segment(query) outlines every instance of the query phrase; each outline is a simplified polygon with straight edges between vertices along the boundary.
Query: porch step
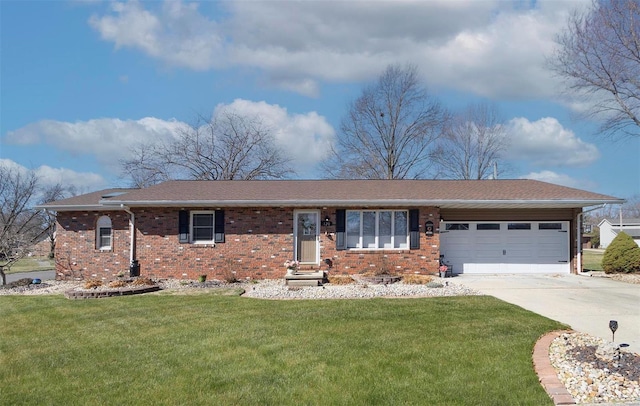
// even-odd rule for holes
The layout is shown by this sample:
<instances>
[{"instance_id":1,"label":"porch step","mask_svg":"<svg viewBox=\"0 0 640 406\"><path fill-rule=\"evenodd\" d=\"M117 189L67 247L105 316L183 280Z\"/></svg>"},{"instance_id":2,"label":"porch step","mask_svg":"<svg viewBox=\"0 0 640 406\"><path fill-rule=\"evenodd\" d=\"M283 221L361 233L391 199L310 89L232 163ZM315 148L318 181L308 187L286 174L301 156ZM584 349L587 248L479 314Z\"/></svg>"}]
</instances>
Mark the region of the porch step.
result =
<instances>
[{"instance_id":1,"label":"porch step","mask_svg":"<svg viewBox=\"0 0 640 406\"><path fill-rule=\"evenodd\" d=\"M315 272L299 272L295 274L285 276L285 284L288 286L320 286L326 278L326 275L324 271L319 271Z\"/></svg>"},{"instance_id":2,"label":"porch step","mask_svg":"<svg viewBox=\"0 0 640 406\"><path fill-rule=\"evenodd\" d=\"M299 286L319 286L321 285L321 281L317 280L286 280L286 285L294 287Z\"/></svg>"}]
</instances>

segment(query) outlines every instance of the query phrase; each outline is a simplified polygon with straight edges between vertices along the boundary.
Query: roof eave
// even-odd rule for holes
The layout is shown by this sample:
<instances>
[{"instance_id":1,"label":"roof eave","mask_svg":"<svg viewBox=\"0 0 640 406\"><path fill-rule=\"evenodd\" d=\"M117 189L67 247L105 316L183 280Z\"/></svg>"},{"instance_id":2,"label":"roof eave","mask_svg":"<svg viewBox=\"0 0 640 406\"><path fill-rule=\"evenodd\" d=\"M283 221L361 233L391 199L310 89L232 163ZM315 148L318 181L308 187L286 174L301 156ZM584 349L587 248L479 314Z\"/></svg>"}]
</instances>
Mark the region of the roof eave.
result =
<instances>
[{"instance_id":1,"label":"roof eave","mask_svg":"<svg viewBox=\"0 0 640 406\"><path fill-rule=\"evenodd\" d=\"M69 211L107 211L116 209L117 207L100 204L91 204L89 205L38 205L33 207L37 210L46 210L58 212Z\"/></svg>"},{"instance_id":2,"label":"roof eave","mask_svg":"<svg viewBox=\"0 0 640 406\"><path fill-rule=\"evenodd\" d=\"M126 206L133 207L265 207L399 207L414 207L433 206L443 208L556 208L578 207L582 208L604 204L621 204L625 201L621 199L607 200L586 200L582 199L562 200L555 199L547 200L426 200L400 199L354 200L349 199L339 200L333 199L329 200L183 200L179 201L169 200L145 201L117 201L113 200L101 201L103 208Z\"/></svg>"}]
</instances>

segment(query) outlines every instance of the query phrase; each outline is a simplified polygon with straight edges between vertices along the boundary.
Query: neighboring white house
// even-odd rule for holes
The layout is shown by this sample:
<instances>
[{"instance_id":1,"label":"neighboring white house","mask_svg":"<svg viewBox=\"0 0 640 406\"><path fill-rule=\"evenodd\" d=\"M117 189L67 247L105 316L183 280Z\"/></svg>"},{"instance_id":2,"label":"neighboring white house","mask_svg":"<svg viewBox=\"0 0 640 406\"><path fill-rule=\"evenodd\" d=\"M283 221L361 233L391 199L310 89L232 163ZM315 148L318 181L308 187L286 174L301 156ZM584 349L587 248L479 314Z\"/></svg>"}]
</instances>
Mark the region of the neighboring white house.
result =
<instances>
[{"instance_id":1,"label":"neighboring white house","mask_svg":"<svg viewBox=\"0 0 640 406\"><path fill-rule=\"evenodd\" d=\"M600 248L607 248L621 230L632 237L638 246L640 246L640 219L626 219L622 218L622 228L620 225L620 219L604 219L599 223L600 233Z\"/></svg>"}]
</instances>

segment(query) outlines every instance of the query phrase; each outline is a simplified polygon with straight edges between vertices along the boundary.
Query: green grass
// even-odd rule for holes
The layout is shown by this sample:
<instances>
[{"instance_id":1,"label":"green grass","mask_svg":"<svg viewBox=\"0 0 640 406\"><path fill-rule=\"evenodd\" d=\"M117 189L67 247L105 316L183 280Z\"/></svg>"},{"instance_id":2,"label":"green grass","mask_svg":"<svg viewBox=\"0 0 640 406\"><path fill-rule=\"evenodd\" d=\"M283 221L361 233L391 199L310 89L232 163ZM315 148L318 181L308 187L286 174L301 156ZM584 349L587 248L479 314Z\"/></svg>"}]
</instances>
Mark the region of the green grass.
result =
<instances>
[{"instance_id":1,"label":"green grass","mask_svg":"<svg viewBox=\"0 0 640 406\"><path fill-rule=\"evenodd\" d=\"M2 315L0 326L0 404L95 405L127 404L146 405L370 405L552 405L532 367L531 353L534 343L543 333L566 326L488 296L448 298L296 301L271 301L225 296L204 295L184 296L143 295L116 298L73 301L57 296L0 296Z\"/></svg>"},{"instance_id":2,"label":"green grass","mask_svg":"<svg viewBox=\"0 0 640 406\"><path fill-rule=\"evenodd\" d=\"M598 251L584 250L582 259L583 263L583 270L599 271L603 271L602 263L603 253L604 252Z\"/></svg>"},{"instance_id":3,"label":"green grass","mask_svg":"<svg viewBox=\"0 0 640 406\"><path fill-rule=\"evenodd\" d=\"M55 265L54 260L46 258L36 258L30 257L28 258L23 258L14 263L11 267L10 271L4 272L7 274L19 273L24 272L32 272L37 271L50 270L55 269Z\"/></svg>"}]
</instances>

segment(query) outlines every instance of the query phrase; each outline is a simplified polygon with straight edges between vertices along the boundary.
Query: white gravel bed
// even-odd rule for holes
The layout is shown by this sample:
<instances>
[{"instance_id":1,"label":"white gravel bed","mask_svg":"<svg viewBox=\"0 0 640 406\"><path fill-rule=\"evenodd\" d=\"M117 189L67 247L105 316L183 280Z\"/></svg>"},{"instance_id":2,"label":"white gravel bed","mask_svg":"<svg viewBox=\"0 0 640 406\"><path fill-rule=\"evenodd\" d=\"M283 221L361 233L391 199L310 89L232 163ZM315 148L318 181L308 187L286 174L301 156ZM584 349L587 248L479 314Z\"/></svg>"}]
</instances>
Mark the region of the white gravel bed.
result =
<instances>
[{"instance_id":1,"label":"white gravel bed","mask_svg":"<svg viewBox=\"0 0 640 406\"><path fill-rule=\"evenodd\" d=\"M640 404L640 358L638 354L622 351L620 353L620 359L616 361L607 361L596 355L595 350L610 343L603 339L582 333L567 333L561 335L551 343L549 351L551 364L556 370L559 378L563 383L577 404L626 403Z\"/></svg>"},{"instance_id":2,"label":"white gravel bed","mask_svg":"<svg viewBox=\"0 0 640 406\"><path fill-rule=\"evenodd\" d=\"M387 285L358 283L346 285L334 285L328 284L316 287L290 287L285 285L284 280L262 280L254 282L244 282L236 284L228 284L224 282L214 280L203 283L173 279L157 281L162 290L180 291L207 288L240 287L245 290L244 296L248 297L270 299L346 299L384 297L426 297L472 295L479 295L479 292L458 284L444 282L442 287L430 287L422 285L405 284L401 282ZM106 285L84 290L82 281L60 281L48 280L36 285L22 286L10 289L0 289L0 295L16 295L61 294L68 290L83 291L114 290Z\"/></svg>"},{"instance_id":3,"label":"white gravel bed","mask_svg":"<svg viewBox=\"0 0 640 406\"><path fill-rule=\"evenodd\" d=\"M361 283L345 285L335 285L327 284L316 287L290 287L285 285L284 281L278 280L268 280L253 284L244 284L245 296L250 297L268 299L354 299L384 297L427 297L473 295L479 295L479 292L460 285L447 283L441 287L429 287L425 285L405 284L401 282L392 284L367 284Z\"/></svg>"},{"instance_id":4,"label":"white gravel bed","mask_svg":"<svg viewBox=\"0 0 640 406\"><path fill-rule=\"evenodd\" d=\"M63 294L65 291L76 288L80 286L79 282L71 281L64 281L46 280L39 284L33 284L25 286L21 286L9 289L5 288L0 288L0 295L36 295L59 294Z\"/></svg>"}]
</instances>

